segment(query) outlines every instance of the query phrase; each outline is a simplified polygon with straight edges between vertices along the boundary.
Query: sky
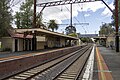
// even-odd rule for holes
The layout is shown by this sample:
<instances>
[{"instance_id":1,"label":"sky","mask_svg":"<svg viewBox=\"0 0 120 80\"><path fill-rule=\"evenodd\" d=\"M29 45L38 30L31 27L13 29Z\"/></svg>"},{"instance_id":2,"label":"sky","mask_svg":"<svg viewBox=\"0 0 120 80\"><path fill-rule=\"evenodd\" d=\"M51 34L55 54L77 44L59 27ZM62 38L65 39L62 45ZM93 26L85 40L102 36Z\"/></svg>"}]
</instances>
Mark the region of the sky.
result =
<instances>
[{"instance_id":1,"label":"sky","mask_svg":"<svg viewBox=\"0 0 120 80\"><path fill-rule=\"evenodd\" d=\"M96 1L96 2L85 3L73 4L73 8L72 12L73 12L72 18L73 24L76 23L89 23L89 25L73 25L76 27L77 31L77 33L84 34L94 34L96 33L97 35L100 29L100 26L104 23L109 23L113 20L111 18L112 14L108 8L100 1ZM47 22L52 19L57 20L55 21L59 24L70 24L70 5L61 5L53 7L48 7L43 10L43 22ZM17 10L18 12L19 10L20 4L25 0L14 0L14 2L12 3L16 4L16 5L12 7L13 11L13 16ZM69 25L59 25L59 30L58 28L57 32L65 32L65 28ZM115 9L114 8L113 4L114 0L104 0L110 7L111 9ZM60 0L37 0L37 4L45 2L58 1ZM37 10L39 13L42 8L41 7L37 7Z\"/></svg>"}]
</instances>

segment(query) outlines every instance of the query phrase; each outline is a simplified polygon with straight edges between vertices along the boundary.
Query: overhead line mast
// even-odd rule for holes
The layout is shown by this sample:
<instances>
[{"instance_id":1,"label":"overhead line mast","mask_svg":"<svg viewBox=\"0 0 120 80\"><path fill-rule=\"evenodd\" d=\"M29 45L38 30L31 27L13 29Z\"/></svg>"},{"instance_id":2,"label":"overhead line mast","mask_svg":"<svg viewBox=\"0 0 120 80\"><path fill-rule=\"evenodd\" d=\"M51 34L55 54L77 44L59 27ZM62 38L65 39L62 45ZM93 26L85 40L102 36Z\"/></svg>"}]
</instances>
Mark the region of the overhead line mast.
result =
<instances>
[{"instance_id":1,"label":"overhead line mast","mask_svg":"<svg viewBox=\"0 0 120 80\"><path fill-rule=\"evenodd\" d=\"M34 0L34 11L33 22L33 28L36 28L36 0Z\"/></svg>"},{"instance_id":2,"label":"overhead line mast","mask_svg":"<svg viewBox=\"0 0 120 80\"><path fill-rule=\"evenodd\" d=\"M70 17L71 15L70 25L72 28L72 3L70 4L71 10L70 12L71 14Z\"/></svg>"},{"instance_id":3,"label":"overhead line mast","mask_svg":"<svg viewBox=\"0 0 120 80\"><path fill-rule=\"evenodd\" d=\"M119 31L118 20L118 0L115 0L115 15L114 13L115 17L115 21L116 31L116 40L115 38L116 42L116 52L119 52L119 33L118 35Z\"/></svg>"},{"instance_id":4,"label":"overhead line mast","mask_svg":"<svg viewBox=\"0 0 120 80\"><path fill-rule=\"evenodd\" d=\"M80 3L91 2L100 1L102 0L73 0L75 1L71 0L65 0L63 1L57 1L44 3L37 4L37 6L42 7L44 7L46 4L46 7L54 6L63 5L69 4L73 3L71 4Z\"/></svg>"}]
</instances>

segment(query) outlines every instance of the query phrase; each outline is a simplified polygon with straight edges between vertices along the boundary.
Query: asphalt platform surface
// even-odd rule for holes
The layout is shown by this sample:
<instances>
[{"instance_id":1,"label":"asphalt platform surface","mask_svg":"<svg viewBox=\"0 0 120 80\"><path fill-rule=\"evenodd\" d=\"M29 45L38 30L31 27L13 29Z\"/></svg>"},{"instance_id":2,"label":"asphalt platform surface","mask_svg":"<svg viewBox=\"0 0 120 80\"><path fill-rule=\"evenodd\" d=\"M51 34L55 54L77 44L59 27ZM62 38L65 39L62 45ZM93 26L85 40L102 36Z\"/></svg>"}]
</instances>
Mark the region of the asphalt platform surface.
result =
<instances>
[{"instance_id":1,"label":"asphalt platform surface","mask_svg":"<svg viewBox=\"0 0 120 80\"><path fill-rule=\"evenodd\" d=\"M99 51L103 58L111 74L112 74L113 80L120 80L120 52L115 52L115 50L113 50L110 48L103 47L101 46L97 46L99 50ZM96 60L96 53L95 56L94 67L93 80L99 80L98 75L98 71L99 73L98 69L97 65L98 67Z\"/></svg>"}]
</instances>

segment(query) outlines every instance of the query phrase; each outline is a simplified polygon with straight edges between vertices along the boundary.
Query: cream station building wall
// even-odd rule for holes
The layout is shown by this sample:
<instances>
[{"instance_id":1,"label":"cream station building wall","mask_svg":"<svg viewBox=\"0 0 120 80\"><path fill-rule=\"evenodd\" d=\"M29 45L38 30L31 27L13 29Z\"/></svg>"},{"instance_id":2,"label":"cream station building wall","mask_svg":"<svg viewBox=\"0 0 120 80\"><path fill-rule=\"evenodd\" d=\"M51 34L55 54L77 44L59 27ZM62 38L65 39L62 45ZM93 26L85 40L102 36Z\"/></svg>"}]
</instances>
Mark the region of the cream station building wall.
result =
<instances>
[{"instance_id":1,"label":"cream station building wall","mask_svg":"<svg viewBox=\"0 0 120 80\"><path fill-rule=\"evenodd\" d=\"M15 40L10 37L3 37L1 40L1 46L2 50L8 50L6 49L12 50L13 42Z\"/></svg>"},{"instance_id":2,"label":"cream station building wall","mask_svg":"<svg viewBox=\"0 0 120 80\"><path fill-rule=\"evenodd\" d=\"M65 47L65 38L60 38L60 45L61 47Z\"/></svg>"},{"instance_id":3,"label":"cream station building wall","mask_svg":"<svg viewBox=\"0 0 120 80\"><path fill-rule=\"evenodd\" d=\"M2 50L8 50L8 49L11 50L12 52L15 52L17 47L17 51L32 50L32 39L26 39L26 42L25 42L25 39L22 39L22 38L12 38L12 37L4 37L1 39L1 46L2 46ZM44 46L45 46L45 37L37 36L37 51L38 49L44 49ZM15 43L15 40L17 40L17 44ZM15 46L16 45L16 46Z\"/></svg>"},{"instance_id":4,"label":"cream station building wall","mask_svg":"<svg viewBox=\"0 0 120 80\"><path fill-rule=\"evenodd\" d=\"M44 49L45 45L45 37L37 36L36 35L37 41L37 50L42 49Z\"/></svg>"}]
</instances>

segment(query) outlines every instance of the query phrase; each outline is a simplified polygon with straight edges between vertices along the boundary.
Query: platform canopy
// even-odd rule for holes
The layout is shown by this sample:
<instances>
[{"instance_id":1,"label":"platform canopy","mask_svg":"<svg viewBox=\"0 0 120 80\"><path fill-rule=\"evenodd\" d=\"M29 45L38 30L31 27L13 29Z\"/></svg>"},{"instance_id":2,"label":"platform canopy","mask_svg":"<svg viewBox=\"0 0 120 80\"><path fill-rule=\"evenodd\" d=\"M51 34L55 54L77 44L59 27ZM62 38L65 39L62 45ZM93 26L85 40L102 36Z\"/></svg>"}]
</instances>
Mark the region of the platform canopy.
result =
<instances>
[{"instance_id":1,"label":"platform canopy","mask_svg":"<svg viewBox=\"0 0 120 80\"><path fill-rule=\"evenodd\" d=\"M94 38L98 37L98 34L80 34L79 38L80 37L85 37Z\"/></svg>"},{"instance_id":2,"label":"platform canopy","mask_svg":"<svg viewBox=\"0 0 120 80\"><path fill-rule=\"evenodd\" d=\"M25 33L26 31L27 34L31 34L36 33L36 36L44 36L42 35L49 36L54 36L61 37L73 40L78 40L79 38L74 37L70 36L60 33L56 32L52 32L52 31L39 28L32 28L30 29L16 29L14 30L18 33Z\"/></svg>"}]
</instances>

